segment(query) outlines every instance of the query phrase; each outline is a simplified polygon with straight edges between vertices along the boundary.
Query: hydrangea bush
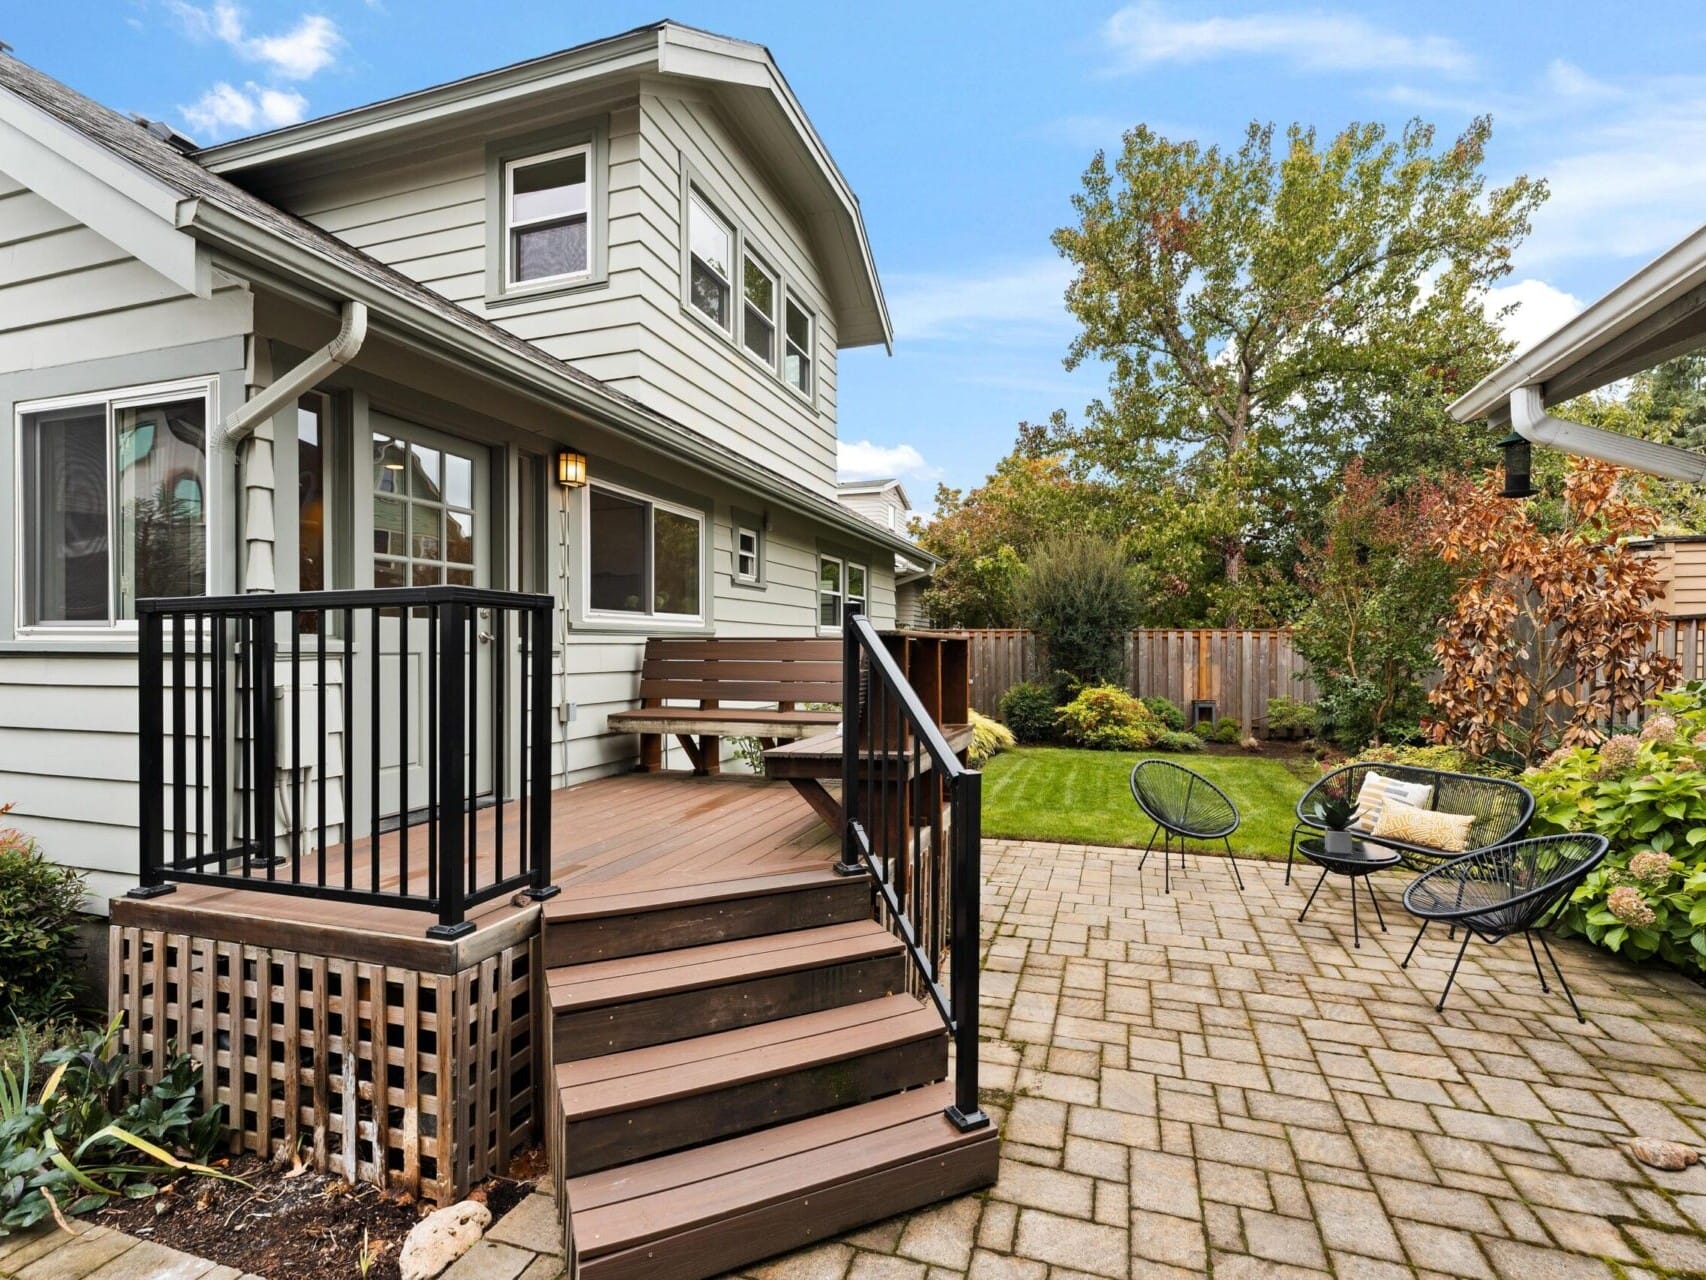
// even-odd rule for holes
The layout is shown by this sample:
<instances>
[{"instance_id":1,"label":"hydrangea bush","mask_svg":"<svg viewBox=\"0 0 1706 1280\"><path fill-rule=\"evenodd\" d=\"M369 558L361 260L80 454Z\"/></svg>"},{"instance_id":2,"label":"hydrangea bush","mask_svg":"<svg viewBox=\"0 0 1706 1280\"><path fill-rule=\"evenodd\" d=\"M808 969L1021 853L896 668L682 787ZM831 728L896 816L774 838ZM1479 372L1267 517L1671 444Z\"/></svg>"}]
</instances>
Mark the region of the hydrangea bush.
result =
<instances>
[{"instance_id":1,"label":"hydrangea bush","mask_svg":"<svg viewBox=\"0 0 1706 1280\"><path fill-rule=\"evenodd\" d=\"M1523 776L1537 800L1532 834L1578 830L1600 833L1611 841L1608 856L1571 897L1557 919L1566 932L1580 933L1596 944L1638 961L1657 957L1695 972L1706 972L1706 736L1706 686L1697 682L1657 698L1639 733L1614 735L1596 747L1561 748Z\"/></svg>"}]
</instances>

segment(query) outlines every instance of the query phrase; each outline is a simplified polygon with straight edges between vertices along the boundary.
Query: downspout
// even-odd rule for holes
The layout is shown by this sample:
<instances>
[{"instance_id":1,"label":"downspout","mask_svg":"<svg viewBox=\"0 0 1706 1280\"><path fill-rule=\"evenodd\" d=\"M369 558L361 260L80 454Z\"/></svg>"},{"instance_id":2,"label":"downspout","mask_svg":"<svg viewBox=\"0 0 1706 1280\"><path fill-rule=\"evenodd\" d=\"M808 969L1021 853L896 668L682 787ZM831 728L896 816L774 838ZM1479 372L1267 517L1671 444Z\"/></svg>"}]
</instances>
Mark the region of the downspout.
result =
<instances>
[{"instance_id":1,"label":"downspout","mask_svg":"<svg viewBox=\"0 0 1706 1280\"><path fill-rule=\"evenodd\" d=\"M1531 384L1514 390L1509 397L1510 421L1517 434L1537 444L1574 455L1594 458L1663 478L1694 483L1706 482L1706 455L1673 446L1556 418L1546 413L1540 387Z\"/></svg>"},{"instance_id":2,"label":"downspout","mask_svg":"<svg viewBox=\"0 0 1706 1280\"><path fill-rule=\"evenodd\" d=\"M367 332L368 311L365 304L354 300L342 303L340 329L334 339L238 408L224 422L220 439L225 446L233 446L252 433L258 423L267 419L317 385L330 373L354 359L362 348Z\"/></svg>"}]
</instances>

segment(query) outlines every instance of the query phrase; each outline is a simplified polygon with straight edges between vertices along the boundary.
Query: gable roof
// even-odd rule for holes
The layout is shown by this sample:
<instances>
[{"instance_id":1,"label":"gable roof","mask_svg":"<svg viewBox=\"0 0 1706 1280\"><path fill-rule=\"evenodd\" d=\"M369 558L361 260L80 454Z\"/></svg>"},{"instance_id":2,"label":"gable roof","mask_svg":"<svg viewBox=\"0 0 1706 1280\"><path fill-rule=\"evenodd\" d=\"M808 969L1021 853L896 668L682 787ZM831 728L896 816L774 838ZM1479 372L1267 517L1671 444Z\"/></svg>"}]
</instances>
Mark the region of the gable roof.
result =
<instances>
[{"instance_id":1,"label":"gable roof","mask_svg":"<svg viewBox=\"0 0 1706 1280\"><path fill-rule=\"evenodd\" d=\"M15 135L17 144L0 148L0 170L25 146L59 150L69 164L85 164L90 158L67 144L66 129L72 140L97 144L99 157L123 162L122 174L142 178L153 200L133 205L130 216L149 218L273 277L320 295L332 309L344 298L364 302L372 312L371 328L410 345L446 352L521 392L625 428L654 449L677 456L710 473L899 551L911 549L906 540L878 529L833 500L752 461L717 448L685 426L449 300L310 223L273 206L207 169L144 128L4 52L0 52L0 91L11 97L0 117L0 143ZM115 176L89 168L85 192L68 189L66 213L81 218L79 203L97 187L104 191Z\"/></svg>"},{"instance_id":2,"label":"gable roof","mask_svg":"<svg viewBox=\"0 0 1706 1280\"><path fill-rule=\"evenodd\" d=\"M842 495L880 494L892 489L903 508L909 511L914 509L898 478L888 478L838 482L837 487L838 493Z\"/></svg>"},{"instance_id":3,"label":"gable roof","mask_svg":"<svg viewBox=\"0 0 1706 1280\"><path fill-rule=\"evenodd\" d=\"M857 199L766 47L666 20L533 59L200 150L195 157L211 171L223 174L263 173L269 169L350 148L397 145L421 131L458 127L527 97L645 75L679 79L708 89L760 153L808 225L835 301L837 342L842 346L892 345L892 327Z\"/></svg>"}]
</instances>

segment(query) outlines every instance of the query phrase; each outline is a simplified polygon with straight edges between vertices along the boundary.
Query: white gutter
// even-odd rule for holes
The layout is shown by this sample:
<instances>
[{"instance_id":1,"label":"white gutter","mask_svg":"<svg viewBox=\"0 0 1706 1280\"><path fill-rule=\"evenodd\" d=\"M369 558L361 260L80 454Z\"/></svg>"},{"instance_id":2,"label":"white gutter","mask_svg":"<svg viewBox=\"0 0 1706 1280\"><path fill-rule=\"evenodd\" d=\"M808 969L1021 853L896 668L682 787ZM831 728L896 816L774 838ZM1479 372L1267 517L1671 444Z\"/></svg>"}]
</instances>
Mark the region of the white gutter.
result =
<instances>
[{"instance_id":1,"label":"white gutter","mask_svg":"<svg viewBox=\"0 0 1706 1280\"><path fill-rule=\"evenodd\" d=\"M226 419L220 434L222 443L229 446L247 437L258 425L319 384L329 373L353 360L361 350L367 334L368 310L364 303L352 300L342 303L340 329L334 339L238 408Z\"/></svg>"},{"instance_id":2,"label":"white gutter","mask_svg":"<svg viewBox=\"0 0 1706 1280\"><path fill-rule=\"evenodd\" d=\"M1663 478L1698 483L1706 480L1706 455L1673 446L1556 418L1546 413L1540 386L1530 385L1517 388L1508 398L1512 428L1525 439L1570 454L1594 458Z\"/></svg>"}]
</instances>

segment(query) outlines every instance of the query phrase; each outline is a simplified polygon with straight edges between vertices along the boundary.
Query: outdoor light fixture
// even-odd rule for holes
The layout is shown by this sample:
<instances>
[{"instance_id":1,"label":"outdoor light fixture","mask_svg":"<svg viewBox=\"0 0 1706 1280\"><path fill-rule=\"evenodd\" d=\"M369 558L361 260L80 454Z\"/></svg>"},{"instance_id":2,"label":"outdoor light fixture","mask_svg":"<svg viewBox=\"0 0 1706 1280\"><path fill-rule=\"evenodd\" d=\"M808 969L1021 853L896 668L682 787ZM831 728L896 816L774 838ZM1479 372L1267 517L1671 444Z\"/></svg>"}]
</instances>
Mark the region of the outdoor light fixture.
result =
<instances>
[{"instance_id":1,"label":"outdoor light fixture","mask_svg":"<svg viewBox=\"0 0 1706 1280\"><path fill-rule=\"evenodd\" d=\"M1508 499L1526 499L1535 496L1540 492L1531 485L1531 465L1532 447L1530 441L1513 431L1495 444L1503 452L1504 487L1501 496Z\"/></svg>"},{"instance_id":2,"label":"outdoor light fixture","mask_svg":"<svg viewBox=\"0 0 1706 1280\"><path fill-rule=\"evenodd\" d=\"M557 453L557 480L560 486L567 488L576 488L584 486L587 482L587 465L585 456L575 451L564 449Z\"/></svg>"}]
</instances>

